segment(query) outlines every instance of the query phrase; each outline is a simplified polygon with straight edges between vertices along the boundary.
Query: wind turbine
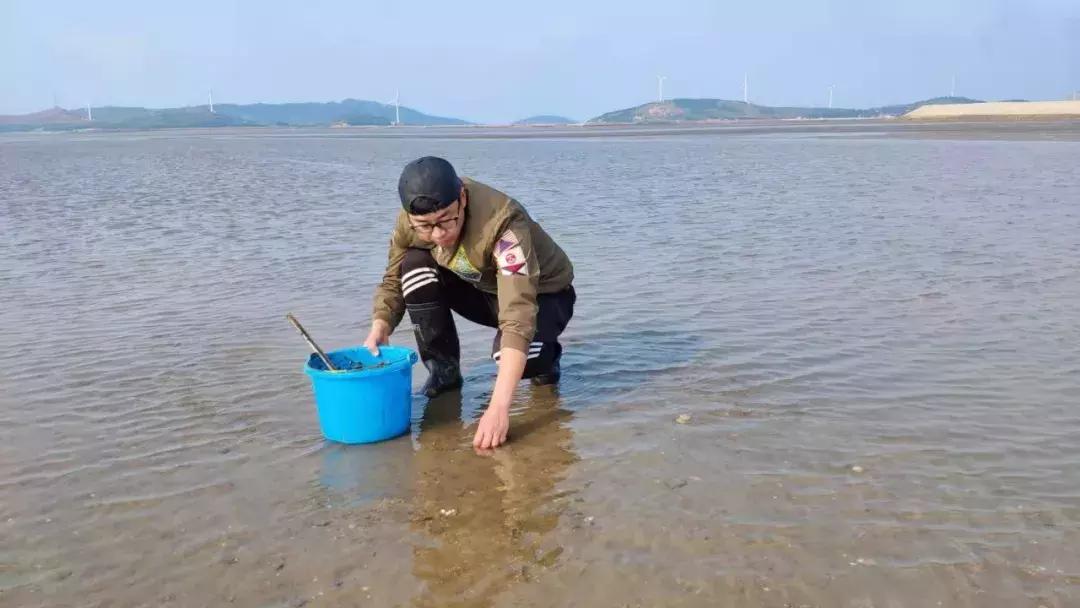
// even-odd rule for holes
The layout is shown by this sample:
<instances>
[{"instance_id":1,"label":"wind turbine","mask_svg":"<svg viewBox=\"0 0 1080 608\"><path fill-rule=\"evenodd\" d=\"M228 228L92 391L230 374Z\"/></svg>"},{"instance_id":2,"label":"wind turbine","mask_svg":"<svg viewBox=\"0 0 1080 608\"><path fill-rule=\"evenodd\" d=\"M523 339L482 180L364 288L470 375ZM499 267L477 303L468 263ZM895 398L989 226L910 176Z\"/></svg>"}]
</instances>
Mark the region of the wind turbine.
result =
<instances>
[{"instance_id":1,"label":"wind turbine","mask_svg":"<svg viewBox=\"0 0 1080 608\"><path fill-rule=\"evenodd\" d=\"M657 75L658 87L658 102L661 103L663 102L663 82L668 77Z\"/></svg>"},{"instance_id":2,"label":"wind turbine","mask_svg":"<svg viewBox=\"0 0 1080 608\"><path fill-rule=\"evenodd\" d=\"M400 93L399 89L395 89L395 96L393 99L388 101L385 105L393 105L395 109L395 119L392 123L392 126L398 126L401 124L400 117Z\"/></svg>"},{"instance_id":3,"label":"wind turbine","mask_svg":"<svg viewBox=\"0 0 1080 608\"><path fill-rule=\"evenodd\" d=\"M833 108L833 97L835 85L830 85L828 88L829 95L828 100L828 108Z\"/></svg>"},{"instance_id":4,"label":"wind turbine","mask_svg":"<svg viewBox=\"0 0 1080 608\"><path fill-rule=\"evenodd\" d=\"M213 105L213 101L212 90L211 88L208 92L209 110L210 113L215 113L215 111Z\"/></svg>"},{"instance_id":5,"label":"wind turbine","mask_svg":"<svg viewBox=\"0 0 1080 608\"><path fill-rule=\"evenodd\" d=\"M86 106L87 112L87 118L88 122L93 120L92 115L92 111L91 106L89 102L88 101Z\"/></svg>"},{"instance_id":6,"label":"wind turbine","mask_svg":"<svg viewBox=\"0 0 1080 608\"><path fill-rule=\"evenodd\" d=\"M956 95L956 78L955 73L952 77L951 84L950 97L955 97Z\"/></svg>"},{"instance_id":7,"label":"wind turbine","mask_svg":"<svg viewBox=\"0 0 1080 608\"><path fill-rule=\"evenodd\" d=\"M748 74L744 72L743 95L743 99L745 104L749 104L748 97L749 88L748 81Z\"/></svg>"}]
</instances>

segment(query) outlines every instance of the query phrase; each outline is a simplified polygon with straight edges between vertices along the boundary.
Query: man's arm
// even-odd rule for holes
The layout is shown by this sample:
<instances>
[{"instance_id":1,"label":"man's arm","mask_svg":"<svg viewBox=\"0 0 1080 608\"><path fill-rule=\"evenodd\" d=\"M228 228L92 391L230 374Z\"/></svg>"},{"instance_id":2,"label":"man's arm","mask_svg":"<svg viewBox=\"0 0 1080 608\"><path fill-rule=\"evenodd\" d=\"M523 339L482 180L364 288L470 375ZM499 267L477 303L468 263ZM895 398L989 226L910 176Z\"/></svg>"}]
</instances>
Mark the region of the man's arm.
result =
<instances>
[{"instance_id":1,"label":"man's arm","mask_svg":"<svg viewBox=\"0 0 1080 608\"><path fill-rule=\"evenodd\" d=\"M529 346L535 333L539 279L539 266L532 245L528 224L522 218L510 222L497 240L493 253L498 270L499 327L502 333L498 373L489 406L482 417L473 442L475 447L484 449L496 447L505 442L509 427L509 411L515 388L522 378L526 363Z\"/></svg>"},{"instance_id":2,"label":"man's arm","mask_svg":"<svg viewBox=\"0 0 1080 608\"><path fill-rule=\"evenodd\" d=\"M404 299L401 291L400 266L409 245L411 235L407 234L407 227L403 227L401 215L399 216L389 243L387 264L382 281L377 287L373 298L372 327L365 345L376 352L378 345L387 343L388 337L401 321L405 311Z\"/></svg>"},{"instance_id":3,"label":"man's arm","mask_svg":"<svg viewBox=\"0 0 1080 608\"><path fill-rule=\"evenodd\" d=\"M499 368L492 396L487 409L482 417L473 441L474 447L485 449L497 447L506 442L509 426L509 411L516 386L521 380L526 362L526 353L513 349L504 349L500 357Z\"/></svg>"}]
</instances>

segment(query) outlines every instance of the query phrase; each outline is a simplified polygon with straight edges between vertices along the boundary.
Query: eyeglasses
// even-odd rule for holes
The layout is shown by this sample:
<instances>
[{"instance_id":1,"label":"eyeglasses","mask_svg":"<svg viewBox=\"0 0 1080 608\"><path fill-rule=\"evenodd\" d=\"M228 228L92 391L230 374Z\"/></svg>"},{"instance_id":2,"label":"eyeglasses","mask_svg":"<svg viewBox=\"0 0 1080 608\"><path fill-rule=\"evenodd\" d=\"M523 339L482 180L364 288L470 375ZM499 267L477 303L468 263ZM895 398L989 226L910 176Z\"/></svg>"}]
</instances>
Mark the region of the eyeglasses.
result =
<instances>
[{"instance_id":1,"label":"eyeglasses","mask_svg":"<svg viewBox=\"0 0 1080 608\"><path fill-rule=\"evenodd\" d=\"M417 224L410 223L411 228L418 233L423 234L430 234L437 228L444 232L449 231L456 223L460 219L460 215L456 215L456 216L444 219L434 223L428 224L423 223Z\"/></svg>"},{"instance_id":2,"label":"eyeglasses","mask_svg":"<svg viewBox=\"0 0 1080 608\"><path fill-rule=\"evenodd\" d=\"M456 224L460 217L459 215L430 224L411 224L411 228L418 233L423 234L430 234L437 228L444 232L446 232Z\"/></svg>"}]
</instances>

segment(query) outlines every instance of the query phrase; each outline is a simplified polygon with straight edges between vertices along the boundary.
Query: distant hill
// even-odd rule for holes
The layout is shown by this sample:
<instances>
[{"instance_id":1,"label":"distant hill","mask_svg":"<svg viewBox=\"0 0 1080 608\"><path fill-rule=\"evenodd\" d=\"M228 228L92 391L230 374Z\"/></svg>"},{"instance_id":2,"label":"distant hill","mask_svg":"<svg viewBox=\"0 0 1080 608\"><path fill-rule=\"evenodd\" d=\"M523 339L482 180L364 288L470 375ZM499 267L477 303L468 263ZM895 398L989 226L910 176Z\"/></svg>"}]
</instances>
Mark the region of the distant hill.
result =
<instances>
[{"instance_id":1,"label":"distant hill","mask_svg":"<svg viewBox=\"0 0 1080 608\"><path fill-rule=\"evenodd\" d=\"M160 128L185 128L196 127L241 126L254 124L238 118L220 113L211 113L206 106L163 109L150 109L135 107L119 107L107 106L92 109L94 121L88 125L100 128L133 128L137 129Z\"/></svg>"},{"instance_id":2,"label":"distant hill","mask_svg":"<svg viewBox=\"0 0 1080 608\"><path fill-rule=\"evenodd\" d=\"M327 125L339 122L349 122L350 118L361 116L380 119L379 124L391 124L395 119L395 110L394 106L372 101L346 99L340 102L319 103L315 102L272 104L249 104L245 105L229 104L214 105L216 112L257 124L270 125L309 126ZM466 125L470 123L463 120L429 115L407 107L401 106L400 111L400 122L405 125ZM370 122L362 124L376 124Z\"/></svg>"},{"instance_id":3,"label":"distant hill","mask_svg":"<svg viewBox=\"0 0 1080 608\"><path fill-rule=\"evenodd\" d=\"M77 123L81 121L86 121L86 115L85 111L79 112L55 107L43 111L22 115L0 115L0 125L41 124L50 124Z\"/></svg>"},{"instance_id":4,"label":"distant hill","mask_svg":"<svg viewBox=\"0 0 1080 608\"><path fill-rule=\"evenodd\" d=\"M942 97L909 104L863 109L807 107L783 107L765 106L737 101L717 99L674 99L662 102L654 102L606 113L587 121L593 124L616 123L638 123L752 119L787 119L804 118L809 119L832 118L864 118L888 116L899 116L924 105L935 104L975 103L977 101L964 98Z\"/></svg>"},{"instance_id":5,"label":"distant hill","mask_svg":"<svg viewBox=\"0 0 1080 608\"><path fill-rule=\"evenodd\" d=\"M357 126L388 126L393 124L392 120L384 117L367 114L355 114L347 117L334 125Z\"/></svg>"},{"instance_id":6,"label":"distant hill","mask_svg":"<svg viewBox=\"0 0 1080 608\"><path fill-rule=\"evenodd\" d=\"M390 125L395 119L395 107L372 101L347 99L340 102L267 104L216 104L212 113L208 106L156 109L111 106L90 108L94 119L89 121L84 110L66 110L58 108L26 115L0 116L0 131L97 129L137 129L242 126L329 126L334 124L357 125ZM464 125L470 123L457 119L428 115L408 107L400 107L400 123L407 125Z\"/></svg>"},{"instance_id":7,"label":"distant hill","mask_svg":"<svg viewBox=\"0 0 1080 608\"><path fill-rule=\"evenodd\" d=\"M512 123L515 125L560 125L577 124L578 121L565 117L556 115L536 115Z\"/></svg>"},{"instance_id":8,"label":"distant hill","mask_svg":"<svg viewBox=\"0 0 1080 608\"><path fill-rule=\"evenodd\" d=\"M55 131L89 129L113 129L120 128L133 129L241 126L253 124L231 116L211 112L205 107L195 107L164 109L107 106L91 108L93 120L88 120L86 110L66 110L57 108L27 115L0 116L0 131L50 130Z\"/></svg>"}]
</instances>

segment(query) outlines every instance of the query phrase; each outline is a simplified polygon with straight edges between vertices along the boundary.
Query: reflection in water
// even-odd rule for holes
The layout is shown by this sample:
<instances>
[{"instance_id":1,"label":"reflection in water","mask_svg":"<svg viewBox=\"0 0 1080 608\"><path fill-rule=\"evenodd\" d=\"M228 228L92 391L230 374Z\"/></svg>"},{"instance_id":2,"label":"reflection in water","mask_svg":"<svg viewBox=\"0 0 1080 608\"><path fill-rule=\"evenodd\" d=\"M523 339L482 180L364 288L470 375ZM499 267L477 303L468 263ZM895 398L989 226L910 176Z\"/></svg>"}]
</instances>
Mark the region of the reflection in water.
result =
<instances>
[{"instance_id":1,"label":"reflection in water","mask_svg":"<svg viewBox=\"0 0 1080 608\"><path fill-rule=\"evenodd\" d=\"M359 445L345 445L328 441L320 452L322 459L319 475L320 486L327 492L324 502L351 507L360 506L379 499L400 497L403 480L409 478L412 446L407 437L371 444Z\"/></svg>"},{"instance_id":2,"label":"reflection in water","mask_svg":"<svg viewBox=\"0 0 1080 608\"><path fill-rule=\"evenodd\" d=\"M511 443L489 456L478 456L469 447L476 425L464 429L461 423L462 401L461 393L449 394L430 402L421 422L415 464L412 529L424 539L414 548L414 575L426 584L415 603L422 606L492 606L496 596L516 581L528 580L530 568L549 566L556 561L562 549L545 541L547 533L554 529L564 508L554 501L557 484L577 458L571 448L571 432L566 423L571 414L561 407L561 400L554 388L534 388L523 410L512 412Z\"/></svg>"}]
</instances>

